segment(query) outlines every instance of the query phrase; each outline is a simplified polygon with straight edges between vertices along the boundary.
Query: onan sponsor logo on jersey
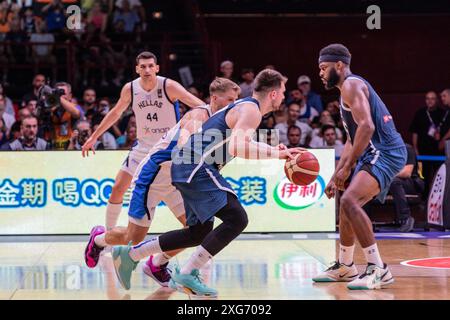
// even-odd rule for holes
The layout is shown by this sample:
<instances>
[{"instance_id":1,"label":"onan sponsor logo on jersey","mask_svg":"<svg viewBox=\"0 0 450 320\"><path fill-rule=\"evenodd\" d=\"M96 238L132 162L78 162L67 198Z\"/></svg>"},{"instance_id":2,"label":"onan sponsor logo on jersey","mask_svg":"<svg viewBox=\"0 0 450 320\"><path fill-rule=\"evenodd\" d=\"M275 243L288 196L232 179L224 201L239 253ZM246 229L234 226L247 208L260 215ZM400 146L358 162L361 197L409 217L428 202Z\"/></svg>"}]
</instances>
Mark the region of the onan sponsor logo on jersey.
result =
<instances>
[{"instance_id":1,"label":"onan sponsor logo on jersey","mask_svg":"<svg viewBox=\"0 0 450 320\"><path fill-rule=\"evenodd\" d=\"M304 186L296 185L289 181L287 177L283 178L280 183L278 183L274 189L273 195L276 203L281 207L285 209L292 210L301 210L306 208L312 205L318 201L324 194L325 186L325 182L323 178L319 175L315 181L308 185Z\"/></svg>"},{"instance_id":2,"label":"onan sponsor logo on jersey","mask_svg":"<svg viewBox=\"0 0 450 320\"><path fill-rule=\"evenodd\" d=\"M140 102L139 101L138 106L141 110L142 109L146 107L149 107L154 106L162 109L163 103L162 101L154 100L144 100Z\"/></svg>"}]
</instances>

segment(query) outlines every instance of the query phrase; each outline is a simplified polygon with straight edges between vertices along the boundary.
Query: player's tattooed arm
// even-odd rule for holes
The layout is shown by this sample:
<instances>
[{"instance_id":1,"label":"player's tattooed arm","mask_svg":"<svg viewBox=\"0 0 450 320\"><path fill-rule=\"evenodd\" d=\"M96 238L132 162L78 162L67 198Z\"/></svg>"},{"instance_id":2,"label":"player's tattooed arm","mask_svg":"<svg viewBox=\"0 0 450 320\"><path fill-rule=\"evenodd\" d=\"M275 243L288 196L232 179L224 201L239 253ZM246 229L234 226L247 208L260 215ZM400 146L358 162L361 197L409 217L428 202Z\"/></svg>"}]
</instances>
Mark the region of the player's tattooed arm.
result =
<instances>
[{"instance_id":1,"label":"player's tattooed arm","mask_svg":"<svg viewBox=\"0 0 450 320\"><path fill-rule=\"evenodd\" d=\"M123 113L129 106L131 102L131 86L129 82L122 88L121 92L120 97L114 108L111 109L101 122L98 128L94 132L91 136L82 147L82 156L89 156L89 150L92 150L95 155L94 147L95 143L101 135L118 121Z\"/></svg>"},{"instance_id":2,"label":"player's tattooed arm","mask_svg":"<svg viewBox=\"0 0 450 320\"><path fill-rule=\"evenodd\" d=\"M178 100L182 102L192 108L196 108L199 106L205 105L205 102L196 97L189 92L179 83L173 80L169 79L167 79L166 85L166 89L169 99L174 102L174 101Z\"/></svg>"},{"instance_id":3,"label":"player's tattooed arm","mask_svg":"<svg viewBox=\"0 0 450 320\"><path fill-rule=\"evenodd\" d=\"M358 80L350 80L345 81L341 89L342 100L346 105L350 107L353 118L358 125L352 145L350 152L349 150L350 155L343 165L351 169L354 164L367 147L374 132L375 128L371 115L370 107L368 99L368 88L364 83Z\"/></svg>"}]
</instances>

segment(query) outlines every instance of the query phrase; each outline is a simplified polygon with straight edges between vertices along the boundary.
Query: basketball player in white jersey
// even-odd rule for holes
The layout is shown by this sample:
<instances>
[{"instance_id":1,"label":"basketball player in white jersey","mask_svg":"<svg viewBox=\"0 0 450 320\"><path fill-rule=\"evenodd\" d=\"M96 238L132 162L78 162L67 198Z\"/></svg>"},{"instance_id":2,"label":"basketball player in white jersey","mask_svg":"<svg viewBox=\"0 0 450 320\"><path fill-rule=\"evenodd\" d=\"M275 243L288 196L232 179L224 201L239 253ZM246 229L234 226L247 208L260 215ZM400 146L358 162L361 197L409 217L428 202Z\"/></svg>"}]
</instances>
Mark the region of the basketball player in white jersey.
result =
<instances>
[{"instance_id":1,"label":"basketball player in white jersey","mask_svg":"<svg viewBox=\"0 0 450 320\"><path fill-rule=\"evenodd\" d=\"M172 184L170 173L171 157L172 148L176 145L183 145L192 133L196 132L201 126L212 114L238 99L240 88L236 83L224 78L217 78L210 84L210 105L202 106L187 113L176 126L171 129L167 134L158 141L139 165L134 175L132 183L133 191L129 211L129 224L127 228L117 227L102 233L100 226L98 231L91 236L85 252L86 264L90 267L94 267L98 264L99 255L105 246L110 245L128 244L131 240L134 245L144 240L151 224L156 206L163 200L182 224L186 226L185 212L182 197ZM144 267L144 272L153 278L161 285L166 286L171 278L166 268L169 259L181 250L177 250L150 257Z\"/></svg>"},{"instance_id":2,"label":"basketball player in white jersey","mask_svg":"<svg viewBox=\"0 0 450 320\"><path fill-rule=\"evenodd\" d=\"M88 156L91 149L95 155L94 146L100 136L119 120L124 111L131 105L136 118L138 142L131 150L116 178L106 209L106 229L115 228L122 207L123 197L129 186L138 165L157 141L173 127L179 120L179 113L177 101L181 101L192 108L206 104L191 94L177 82L157 75L159 68L156 56L150 52L141 52L136 59L136 72L140 76L123 87L118 101L114 108L108 113L95 131L82 147L82 156ZM104 227L91 230L92 233L104 232Z\"/></svg>"}]
</instances>

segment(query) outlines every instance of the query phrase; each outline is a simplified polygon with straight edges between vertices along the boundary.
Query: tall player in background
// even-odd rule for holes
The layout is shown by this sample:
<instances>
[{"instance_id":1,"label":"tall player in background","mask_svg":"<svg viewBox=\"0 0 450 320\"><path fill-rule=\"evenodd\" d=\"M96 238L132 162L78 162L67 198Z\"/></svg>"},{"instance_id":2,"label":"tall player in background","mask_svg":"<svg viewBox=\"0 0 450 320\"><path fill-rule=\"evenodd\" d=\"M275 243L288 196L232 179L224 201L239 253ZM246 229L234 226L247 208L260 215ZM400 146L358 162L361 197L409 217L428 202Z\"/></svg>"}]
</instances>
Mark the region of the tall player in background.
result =
<instances>
[{"instance_id":1,"label":"tall player in background","mask_svg":"<svg viewBox=\"0 0 450 320\"><path fill-rule=\"evenodd\" d=\"M160 138L170 130L179 120L178 100L193 108L206 104L191 94L177 82L157 75L159 68L156 56L150 52L141 52L136 59L136 73L140 76L123 87L118 101L114 108L108 113L95 131L82 147L82 156L88 156L91 149L95 155L94 146L99 137L115 123L119 120L124 111L131 106L136 118L137 128L137 143L133 146L116 177L106 209L106 228L110 229L116 226L122 207L123 197L130 185L134 174L138 165L147 155L149 151ZM104 227L96 227L91 230L91 236L100 234L105 232Z\"/></svg>"},{"instance_id":2,"label":"tall player in background","mask_svg":"<svg viewBox=\"0 0 450 320\"><path fill-rule=\"evenodd\" d=\"M163 200L181 223L186 226L185 212L182 197L172 184L170 170L172 149L177 145L183 145L192 133L196 132L211 115L236 100L240 92L239 86L230 80L223 78L216 78L210 85L209 89L210 95L210 105L202 106L187 113L176 126L171 129L167 134L158 141L138 167L132 181L133 191L129 209L129 224L127 228L117 227L100 234L91 237L89 241L85 255L86 264L91 268L97 265L100 253L106 245L124 245L130 242L137 244L144 240L152 222L156 206ZM151 257L143 267L146 274L150 276L163 286L167 286L171 276L166 269L169 259L180 251L171 252L161 253Z\"/></svg>"},{"instance_id":3,"label":"tall player in background","mask_svg":"<svg viewBox=\"0 0 450 320\"><path fill-rule=\"evenodd\" d=\"M183 196L188 228L171 231L133 247L129 246L113 247L113 257L115 269L123 288L129 289L132 272L140 260L152 254L191 247L198 247L183 268L172 273L171 286L188 290L197 296L216 296L218 291L205 285L199 277L199 270L211 259L223 249L246 228L248 221L247 214L237 198L231 186L219 172L219 169L234 157L250 159L282 159L293 158L293 154L304 151L300 148L288 149L282 145L273 147L265 143L253 141L253 136L265 114L279 109L284 97L286 79L278 72L273 70L262 70L256 78L253 96L236 101L215 114L202 125L201 130L190 136L183 148L174 150L173 162L171 171L173 183ZM218 217L223 222L214 229L214 217Z\"/></svg>"},{"instance_id":4,"label":"tall player in background","mask_svg":"<svg viewBox=\"0 0 450 320\"><path fill-rule=\"evenodd\" d=\"M376 197L383 203L392 181L405 165L407 154L405 144L396 129L392 117L384 103L367 81L361 77L351 73L350 68L351 55L348 49L341 44L331 44L320 51L319 61L320 77L327 89L338 88L341 93L341 102L340 111L348 139L334 174L326 188L325 192L329 198L334 197L336 190L344 191L340 199L339 222L340 245L338 261L324 272L312 279L317 282L351 281L348 285L348 289L378 289L393 282L393 277L387 266L382 260L375 239L370 220L362 208L364 204ZM362 247L368 265L364 273L359 276L353 261L353 255L356 238ZM356 165L354 173L347 189L344 185L350 176L352 168Z\"/></svg>"}]
</instances>

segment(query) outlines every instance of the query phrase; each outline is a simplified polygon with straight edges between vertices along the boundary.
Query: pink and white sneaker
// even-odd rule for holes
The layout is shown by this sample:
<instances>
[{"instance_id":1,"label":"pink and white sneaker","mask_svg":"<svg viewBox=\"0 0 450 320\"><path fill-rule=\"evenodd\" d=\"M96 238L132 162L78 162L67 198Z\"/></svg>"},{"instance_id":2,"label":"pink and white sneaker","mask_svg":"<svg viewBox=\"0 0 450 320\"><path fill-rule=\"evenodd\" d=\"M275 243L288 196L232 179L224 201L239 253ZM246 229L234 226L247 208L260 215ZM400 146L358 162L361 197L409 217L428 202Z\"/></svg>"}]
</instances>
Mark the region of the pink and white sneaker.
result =
<instances>
[{"instance_id":1,"label":"pink and white sneaker","mask_svg":"<svg viewBox=\"0 0 450 320\"><path fill-rule=\"evenodd\" d=\"M91 231L89 241L86 247L85 252L85 259L86 265L90 268L94 268L98 263L98 262L100 255L104 248L100 247L95 244L95 237L102 234L106 232L105 228L102 226L95 226Z\"/></svg>"},{"instance_id":2,"label":"pink and white sneaker","mask_svg":"<svg viewBox=\"0 0 450 320\"><path fill-rule=\"evenodd\" d=\"M147 261L143 266L143 270L145 274L152 278L159 284L163 287L168 287L171 276L167 267L169 263L166 263L158 267L153 264L153 256L150 256L150 257Z\"/></svg>"}]
</instances>

